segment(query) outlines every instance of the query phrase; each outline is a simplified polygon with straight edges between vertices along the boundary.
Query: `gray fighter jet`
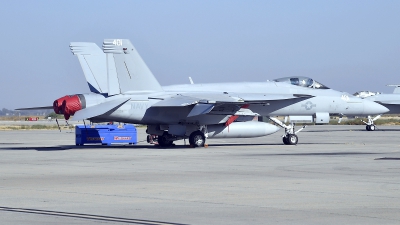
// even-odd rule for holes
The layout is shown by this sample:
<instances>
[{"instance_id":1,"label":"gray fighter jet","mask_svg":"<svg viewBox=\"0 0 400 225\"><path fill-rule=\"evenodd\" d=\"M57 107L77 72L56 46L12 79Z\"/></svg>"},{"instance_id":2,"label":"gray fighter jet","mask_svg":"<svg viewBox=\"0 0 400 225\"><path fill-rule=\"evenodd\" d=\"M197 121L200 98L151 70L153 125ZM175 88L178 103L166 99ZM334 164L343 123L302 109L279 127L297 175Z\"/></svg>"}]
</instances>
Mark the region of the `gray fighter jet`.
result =
<instances>
[{"instance_id":1,"label":"gray fighter jet","mask_svg":"<svg viewBox=\"0 0 400 225\"><path fill-rule=\"evenodd\" d=\"M360 91L355 93L354 96L362 98L368 100L373 101L380 104L388 109L390 114L399 114L400 112L400 85L386 85L389 86L394 86L395 88L393 93L391 94L385 94L378 92L364 91ZM374 118L369 115L367 121L363 121L366 125L366 130L369 131L374 131L376 130L376 126L373 121L375 121L381 117L381 115L379 115L375 117Z\"/></svg>"},{"instance_id":2,"label":"gray fighter jet","mask_svg":"<svg viewBox=\"0 0 400 225\"><path fill-rule=\"evenodd\" d=\"M266 135L275 132L278 128L270 124L251 121L256 116L267 116L278 125L284 128L283 143L288 144L296 144L298 140L297 133L302 129L295 131L294 123L287 125L272 117L277 115L290 116L301 116L320 123L329 123L330 114L363 115L379 114L388 110L376 103L354 97L346 93L335 91L309 78L301 77L284 78L266 82L229 83L177 85L161 87L128 39L110 39L103 42L104 53L93 43L72 42L70 47L72 51L79 59L92 94L69 96L59 99L54 102L55 113L63 113L67 119L73 114L75 120L88 118L92 121L116 121L143 124L148 126L147 132L149 136L158 138L159 144L164 146L171 145L174 140L189 138L189 142L195 146L203 146L206 138L229 137L254 137Z\"/></svg>"}]
</instances>

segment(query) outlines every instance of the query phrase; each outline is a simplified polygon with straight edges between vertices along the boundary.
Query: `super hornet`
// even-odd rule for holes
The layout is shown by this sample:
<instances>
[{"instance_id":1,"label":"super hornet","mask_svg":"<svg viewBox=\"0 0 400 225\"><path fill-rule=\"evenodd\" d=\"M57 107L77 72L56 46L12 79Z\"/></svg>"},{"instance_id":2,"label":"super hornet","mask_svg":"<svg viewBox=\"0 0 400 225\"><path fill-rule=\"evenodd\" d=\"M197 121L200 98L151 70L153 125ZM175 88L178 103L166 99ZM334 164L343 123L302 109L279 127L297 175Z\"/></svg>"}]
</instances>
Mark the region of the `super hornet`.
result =
<instances>
[{"instance_id":1,"label":"super hornet","mask_svg":"<svg viewBox=\"0 0 400 225\"><path fill-rule=\"evenodd\" d=\"M204 146L207 138L247 138L265 136L276 132L279 128L274 125L253 120L255 116L269 116L275 123L286 129L282 140L286 144L297 144L298 140L297 133L302 129L295 131L294 124L286 125L271 116L306 116L314 118L317 123L329 123L330 114L363 115L378 114L386 112L386 108L376 103L351 96L346 93L335 91L309 78L295 77L263 82L175 85L163 87L159 84L130 41L125 39L106 39L103 43L104 54L95 50L97 46L93 43L71 42L71 50L78 57L92 93L65 96L54 101L53 106L55 113L62 114L68 120L72 115L74 120L88 119L93 122L113 121L147 125L148 140L156 138L160 146L172 146L173 141L187 138L192 146Z\"/></svg>"}]
</instances>

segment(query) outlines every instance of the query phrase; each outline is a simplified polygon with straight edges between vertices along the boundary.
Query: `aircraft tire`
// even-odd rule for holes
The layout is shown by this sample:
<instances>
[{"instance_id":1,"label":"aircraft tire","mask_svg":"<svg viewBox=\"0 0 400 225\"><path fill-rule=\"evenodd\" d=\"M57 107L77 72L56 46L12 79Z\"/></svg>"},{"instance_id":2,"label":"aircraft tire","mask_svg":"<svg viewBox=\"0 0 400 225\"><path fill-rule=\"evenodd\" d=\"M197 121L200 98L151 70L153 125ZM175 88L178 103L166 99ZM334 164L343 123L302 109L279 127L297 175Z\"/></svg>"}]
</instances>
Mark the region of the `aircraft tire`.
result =
<instances>
[{"instance_id":1,"label":"aircraft tire","mask_svg":"<svg viewBox=\"0 0 400 225\"><path fill-rule=\"evenodd\" d=\"M173 145L173 141L169 141L168 138L169 134L166 132L165 131L163 135L158 137L158 143L160 147L168 147Z\"/></svg>"},{"instance_id":2,"label":"aircraft tire","mask_svg":"<svg viewBox=\"0 0 400 225\"><path fill-rule=\"evenodd\" d=\"M205 143L205 138L204 134L200 131L195 131L191 133L189 137L189 141L190 145L194 146L195 147L204 147Z\"/></svg>"},{"instance_id":3,"label":"aircraft tire","mask_svg":"<svg viewBox=\"0 0 400 225\"><path fill-rule=\"evenodd\" d=\"M375 131L376 128L375 125L370 125L370 131Z\"/></svg>"},{"instance_id":4,"label":"aircraft tire","mask_svg":"<svg viewBox=\"0 0 400 225\"><path fill-rule=\"evenodd\" d=\"M288 145L287 137L285 135L282 139L283 143L286 145Z\"/></svg>"},{"instance_id":5,"label":"aircraft tire","mask_svg":"<svg viewBox=\"0 0 400 225\"><path fill-rule=\"evenodd\" d=\"M296 145L298 142L298 136L294 134L289 134L287 138L287 141L288 145Z\"/></svg>"},{"instance_id":6,"label":"aircraft tire","mask_svg":"<svg viewBox=\"0 0 400 225\"><path fill-rule=\"evenodd\" d=\"M371 131L370 125L366 125L366 129L367 131Z\"/></svg>"},{"instance_id":7,"label":"aircraft tire","mask_svg":"<svg viewBox=\"0 0 400 225\"><path fill-rule=\"evenodd\" d=\"M147 135L147 143L151 143L151 135Z\"/></svg>"}]
</instances>

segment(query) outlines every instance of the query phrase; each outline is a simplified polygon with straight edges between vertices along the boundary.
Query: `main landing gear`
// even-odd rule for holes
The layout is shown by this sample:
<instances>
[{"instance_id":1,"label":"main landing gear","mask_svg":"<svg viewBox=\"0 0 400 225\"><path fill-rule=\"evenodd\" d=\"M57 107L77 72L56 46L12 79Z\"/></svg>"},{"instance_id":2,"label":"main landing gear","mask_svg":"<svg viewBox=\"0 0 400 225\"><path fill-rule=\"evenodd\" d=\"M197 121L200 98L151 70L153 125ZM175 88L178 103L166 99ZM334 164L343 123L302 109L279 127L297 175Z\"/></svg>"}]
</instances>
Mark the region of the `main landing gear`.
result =
<instances>
[{"instance_id":1,"label":"main landing gear","mask_svg":"<svg viewBox=\"0 0 400 225\"><path fill-rule=\"evenodd\" d=\"M159 146L164 147L169 147L173 145L173 140L170 140L173 138L172 135L168 134L168 132L166 131L164 131L163 135L159 136L158 138L158 142Z\"/></svg>"},{"instance_id":2,"label":"main landing gear","mask_svg":"<svg viewBox=\"0 0 400 225\"><path fill-rule=\"evenodd\" d=\"M157 144L161 147L167 147L174 146L174 141L183 139L188 137L180 137L169 134L166 130L162 135L155 135L149 134L147 137L147 142L151 144ZM202 131L199 130L192 132L189 137L189 144L193 147L204 147L206 142L206 137L205 135Z\"/></svg>"},{"instance_id":3,"label":"main landing gear","mask_svg":"<svg viewBox=\"0 0 400 225\"><path fill-rule=\"evenodd\" d=\"M189 137L189 142L191 146L198 147L204 147L206 139L204 133L199 130L191 133Z\"/></svg>"},{"instance_id":4,"label":"main landing gear","mask_svg":"<svg viewBox=\"0 0 400 225\"><path fill-rule=\"evenodd\" d=\"M361 121L366 124L366 130L369 131L374 131L376 130L376 126L374 125L374 121L380 118L382 116L380 115L377 116L373 118L370 117L372 116L368 116L368 121L366 122L362 120Z\"/></svg>"},{"instance_id":5,"label":"main landing gear","mask_svg":"<svg viewBox=\"0 0 400 225\"><path fill-rule=\"evenodd\" d=\"M296 132L295 129L295 125L296 124L292 123L289 125L287 125L282 122L276 118L270 117L269 119L279 126L285 129L285 133L282 137L283 143L286 145L296 145L298 142L298 137L296 134L298 133L306 127L307 126L304 126L298 130Z\"/></svg>"},{"instance_id":6,"label":"main landing gear","mask_svg":"<svg viewBox=\"0 0 400 225\"><path fill-rule=\"evenodd\" d=\"M166 131L161 135L153 135L151 134L147 135L147 142L151 144L159 145L161 147L169 147L174 145L173 142L173 141L177 139L175 138Z\"/></svg>"}]
</instances>

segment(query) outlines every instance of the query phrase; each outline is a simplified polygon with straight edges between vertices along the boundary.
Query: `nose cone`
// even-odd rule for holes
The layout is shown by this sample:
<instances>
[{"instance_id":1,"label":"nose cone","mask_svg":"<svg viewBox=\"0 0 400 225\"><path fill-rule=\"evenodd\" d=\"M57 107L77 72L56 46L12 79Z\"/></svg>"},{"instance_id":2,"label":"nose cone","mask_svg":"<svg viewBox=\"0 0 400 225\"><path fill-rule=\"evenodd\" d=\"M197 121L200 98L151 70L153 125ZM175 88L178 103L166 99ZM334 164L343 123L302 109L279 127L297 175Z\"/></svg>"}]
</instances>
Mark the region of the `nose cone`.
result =
<instances>
[{"instance_id":1,"label":"nose cone","mask_svg":"<svg viewBox=\"0 0 400 225\"><path fill-rule=\"evenodd\" d=\"M389 112L389 109L382 105L378 103L368 100L364 99L363 101L364 109L364 114L369 115L377 114L381 114Z\"/></svg>"}]
</instances>

